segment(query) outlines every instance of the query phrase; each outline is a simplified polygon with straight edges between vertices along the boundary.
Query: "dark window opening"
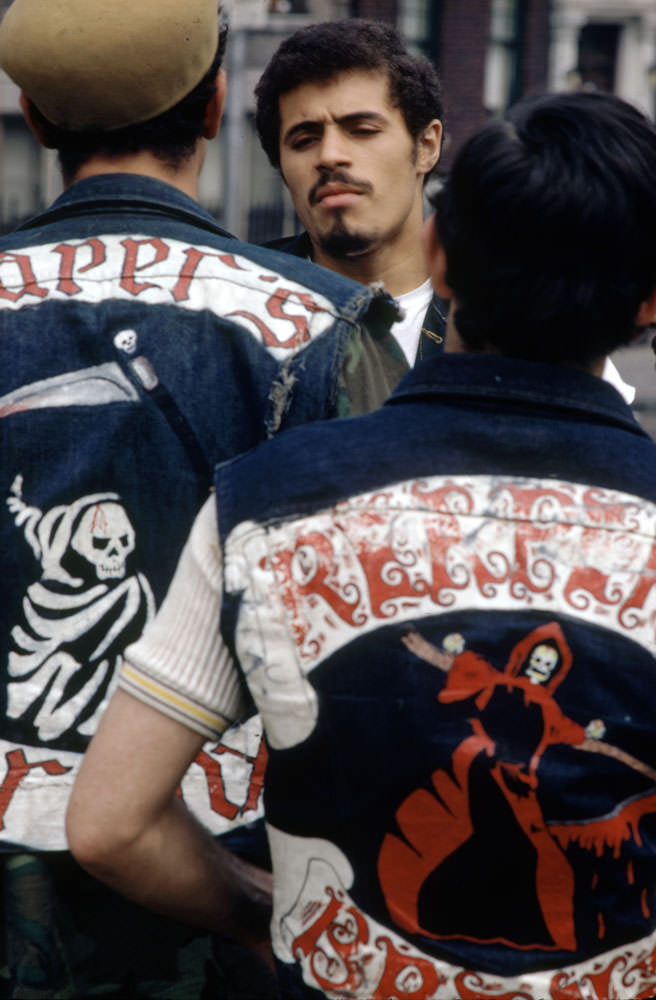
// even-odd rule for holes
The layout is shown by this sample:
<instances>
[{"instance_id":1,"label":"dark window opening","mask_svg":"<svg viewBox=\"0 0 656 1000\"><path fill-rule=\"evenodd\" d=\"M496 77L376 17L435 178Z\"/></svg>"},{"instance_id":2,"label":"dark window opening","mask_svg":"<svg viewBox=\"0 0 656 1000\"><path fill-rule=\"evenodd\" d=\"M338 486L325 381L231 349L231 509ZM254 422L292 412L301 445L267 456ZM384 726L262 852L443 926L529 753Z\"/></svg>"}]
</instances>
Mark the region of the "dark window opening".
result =
<instances>
[{"instance_id":1,"label":"dark window opening","mask_svg":"<svg viewBox=\"0 0 656 1000\"><path fill-rule=\"evenodd\" d=\"M577 71L582 89L593 89L610 92L614 92L618 49L621 25L605 23L591 23L584 26L579 35Z\"/></svg>"}]
</instances>

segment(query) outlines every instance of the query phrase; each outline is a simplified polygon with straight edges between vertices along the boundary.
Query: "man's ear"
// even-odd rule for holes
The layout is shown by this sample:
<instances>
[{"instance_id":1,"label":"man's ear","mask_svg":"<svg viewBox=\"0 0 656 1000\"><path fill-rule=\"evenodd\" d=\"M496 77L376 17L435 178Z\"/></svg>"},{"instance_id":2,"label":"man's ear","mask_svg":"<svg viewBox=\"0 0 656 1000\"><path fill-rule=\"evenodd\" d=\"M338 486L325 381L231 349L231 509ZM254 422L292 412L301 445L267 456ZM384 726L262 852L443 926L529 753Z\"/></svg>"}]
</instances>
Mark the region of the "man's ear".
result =
<instances>
[{"instance_id":1,"label":"man's ear","mask_svg":"<svg viewBox=\"0 0 656 1000\"><path fill-rule=\"evenodd\" d=\"M422 175L428 174L438 162L440 155L443 133L442 124L438 119L434 119L430 123L423 131L417 140L416 153L416 161L418 173Z\"/></svg>"},{"instance_id":2,"label":"man's ear","mask_svg":"<svg viewBox=\"0 0 656 1000\"><path fill-rule=\"evenodd\" d=\"M49 139L47 134L40 119L34 112L34 107L25 93L21 90L19 98L19 104L25 120L32 134L39 143L46 148L54 148L53 144Z\"/></svg>"},{"instance_id":3,"label":"man's ear","mask_svg":"<svg viewBox=\"0 0 656 1000\"><path fill-rule=\"evenodd\" d=\"M210 140L216 137L219 129L223 114L225 105L227 90L227 79L225 71L222 68L217 71L215 90L214 94L208 103L203 123L203 137Z\"/></svg>"},{"instance_id":4,"label":"man's ear","mask_svg":"<svg viewBox=\"0 0 656 1000\"><path fill-rule=\"evenodd\" d=\"M636 319L636 325L640 328L642 328L656 325L656 288L654 288L649 296L640 305Z\"/></svg>"},{"instance_id":5,"label":"man's ear","mask_svg":"<svg viewBox=\"0 0 656 1000\"><path fill-rule=\"evenodd\" d=\"M425 221L422 228L422 245L429 275L435 292L442 298L449 300L452 296L452 291L446 281L447 265L446 255L438 234L435 214L431 214Z\"/></svg>"}]
</instances>

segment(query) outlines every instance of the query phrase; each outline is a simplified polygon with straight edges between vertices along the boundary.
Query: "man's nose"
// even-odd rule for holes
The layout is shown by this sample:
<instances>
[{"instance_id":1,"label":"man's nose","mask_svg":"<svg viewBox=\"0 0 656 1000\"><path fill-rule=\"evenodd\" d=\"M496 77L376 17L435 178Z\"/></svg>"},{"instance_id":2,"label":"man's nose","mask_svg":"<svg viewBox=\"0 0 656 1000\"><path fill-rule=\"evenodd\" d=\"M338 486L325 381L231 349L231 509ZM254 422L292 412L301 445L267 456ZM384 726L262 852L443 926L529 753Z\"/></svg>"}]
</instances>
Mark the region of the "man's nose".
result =
<instances>
[{"instance_id":1,"label":"man's nose","mask_svg":"<svg viewBox=\"0 0 656 1000\"><path fill-rule=\"evenodd\" d=\"M317 169L333 168L351 164L351 159L346 139L336 127L326 127L317 148Z\"/></svg>"}]
</instances>

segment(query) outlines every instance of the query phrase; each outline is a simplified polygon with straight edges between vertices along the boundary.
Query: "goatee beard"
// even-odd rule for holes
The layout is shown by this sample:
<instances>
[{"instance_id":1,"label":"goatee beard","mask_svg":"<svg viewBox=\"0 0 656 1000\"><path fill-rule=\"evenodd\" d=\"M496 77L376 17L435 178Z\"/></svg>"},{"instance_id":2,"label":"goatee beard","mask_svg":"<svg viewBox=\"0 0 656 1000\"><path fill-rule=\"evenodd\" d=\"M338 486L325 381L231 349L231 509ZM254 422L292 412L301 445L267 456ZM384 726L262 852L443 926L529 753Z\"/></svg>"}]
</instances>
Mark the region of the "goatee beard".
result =
<instances>
[{"instance_id":1,"label":"goatee beard","mask_svg":"<svg viewBox=\"0 0 656 1000\"><path fill-rule=\"evenodd\" d=\"M330 232L323 235L318 238L319 247L324 254L335 259L360 255L368 251L371 246L371 238L361 233L348 231L340 221L334 227Z\"/></svg>"}]
</instances>

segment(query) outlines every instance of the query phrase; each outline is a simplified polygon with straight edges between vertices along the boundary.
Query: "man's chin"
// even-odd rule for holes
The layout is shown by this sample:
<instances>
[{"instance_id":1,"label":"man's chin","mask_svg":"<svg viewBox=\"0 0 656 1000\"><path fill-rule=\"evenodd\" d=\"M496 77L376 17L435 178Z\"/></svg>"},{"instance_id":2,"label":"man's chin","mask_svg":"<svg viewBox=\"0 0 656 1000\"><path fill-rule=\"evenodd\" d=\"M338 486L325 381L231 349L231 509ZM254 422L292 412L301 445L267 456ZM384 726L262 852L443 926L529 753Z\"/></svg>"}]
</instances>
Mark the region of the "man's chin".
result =
<instances>
[{"instance_id":1,"label":"man's chin","mask_svg":"<svg viewBox=\"0 0 656 1000\"><path fill-rule=\"evenodd\" d=\"M357 256L367 253L373 247L373 241L371 237L364 234L351 232L339 229L318 237L318 244L322 252L327 256L334 258L338 258Z\"/></svg>"}]
</instances>

